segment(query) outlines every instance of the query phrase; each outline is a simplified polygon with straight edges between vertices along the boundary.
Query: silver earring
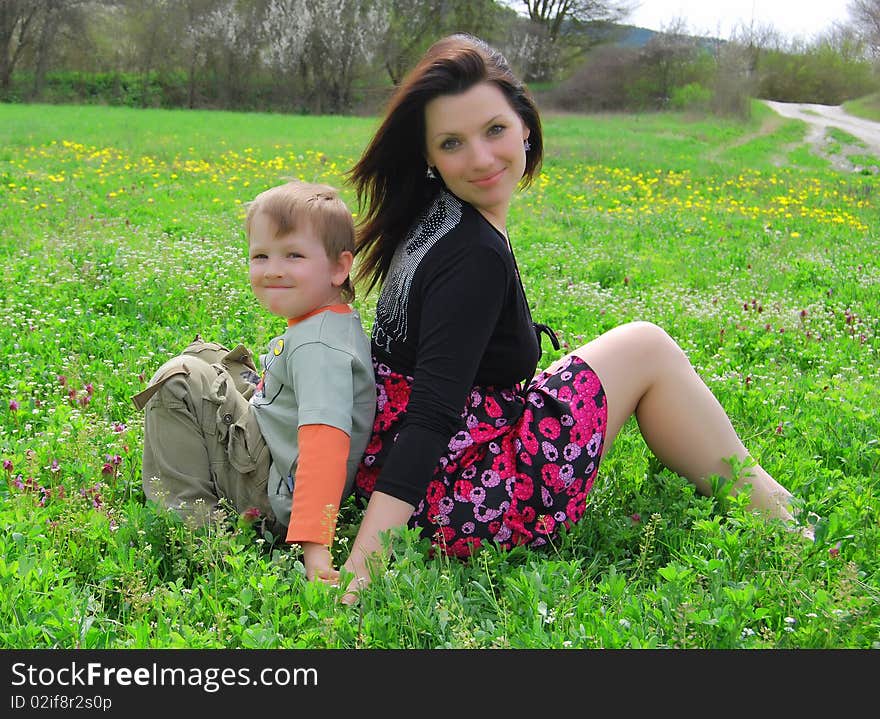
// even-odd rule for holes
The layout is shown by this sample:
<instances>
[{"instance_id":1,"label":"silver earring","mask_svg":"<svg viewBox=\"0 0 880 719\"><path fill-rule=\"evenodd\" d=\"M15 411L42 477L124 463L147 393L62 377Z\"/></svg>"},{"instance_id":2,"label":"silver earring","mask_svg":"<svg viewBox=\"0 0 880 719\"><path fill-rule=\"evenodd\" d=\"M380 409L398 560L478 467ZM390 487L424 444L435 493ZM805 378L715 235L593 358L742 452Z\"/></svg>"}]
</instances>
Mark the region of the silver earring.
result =
<instances>
[{"instance_id":1,"label":"silver earring","mask_svg":"<svg viewBox=\"0 0 880 719\"><path fill-rule=\"evenodd\" d=\"M528 140L525 140L524 143L524 149L526 152L530 151L531 147L531 146Z\"/></svg>"},{"instance_id":2,"label":"silver earring","mask_svg":"<svg viewBox=\"0 0 880 719\"><path fill-rule=\"evenodd\" d=\"M427 169L426 174L426 178L429 179L436 179L436 175L433 170L431 166L428 166Z\"/></svg>"}]
</instances>

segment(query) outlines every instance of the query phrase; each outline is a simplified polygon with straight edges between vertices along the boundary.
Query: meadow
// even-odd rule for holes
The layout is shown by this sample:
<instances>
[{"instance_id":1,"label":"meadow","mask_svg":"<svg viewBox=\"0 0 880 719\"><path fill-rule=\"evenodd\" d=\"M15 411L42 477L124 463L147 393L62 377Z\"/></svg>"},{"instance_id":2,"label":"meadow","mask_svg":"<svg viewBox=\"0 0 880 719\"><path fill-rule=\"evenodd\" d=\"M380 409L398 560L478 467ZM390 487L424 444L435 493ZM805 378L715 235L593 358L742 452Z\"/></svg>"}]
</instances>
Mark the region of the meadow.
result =
<instances>
[{"instance_id":1,"label":"meadow","mask_svg":"<svg viewBox=\"0 0 880 719\"><path fill-rule=\"evenodd\" d=\"M338 604L339 590L306 582L299 551L259 536L247 520L227 512L199 533L145 501L141 485L142 416L130 402L158 366L199 334L232 347L240 341L259 354L279 329L277 321L254 303L247 282L242 206L260 191L291 176L336 185L356 210L346 178L377 119L67 106L0 105L0 265L4 287L0 319L0 648L698 648L743 649L880 648L880 361L880 192L877 175L839 172L803 143L804 125L779 119L759 105L748 123L674 115L545 116L546 159L541 176L513 204L509 230L536 320L555 327L565 350L630 319L657 322L679 341L757 460L794 494L801 523L815 524L815 544L747 512L744 493L732 498L721 481L708 498L652 458L632 420L602 465L584 520L546 551L485 549L466 562L433 555L415 534L400 530L390 540L393 560L352 608ZM333 553L342 559L356 529L360 506L345 504ZM369 331L376 294L355 300ZM545 364L561 355L545 344Z\"/></svg>"}]
</instances>

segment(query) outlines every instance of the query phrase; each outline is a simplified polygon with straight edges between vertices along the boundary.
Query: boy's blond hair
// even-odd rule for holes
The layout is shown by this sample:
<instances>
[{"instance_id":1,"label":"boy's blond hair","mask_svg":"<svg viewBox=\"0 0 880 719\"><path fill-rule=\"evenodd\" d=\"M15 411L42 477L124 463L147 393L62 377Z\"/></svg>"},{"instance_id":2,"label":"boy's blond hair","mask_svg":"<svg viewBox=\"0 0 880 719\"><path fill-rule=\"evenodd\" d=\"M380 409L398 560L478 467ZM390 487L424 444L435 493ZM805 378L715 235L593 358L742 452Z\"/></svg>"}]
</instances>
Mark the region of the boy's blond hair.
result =
<instances>
[{"instance_id":1,"label":"boy's blond hair","mask_svg":"<svg viewBox=\"0 0 880 719\"><path fill-rule=\"evenodd\" d=\"M337 189L331 186L294 180L264 191L248 204L245 225L246 234L250 242L253 218L261 212L276 224L276 238L295 231L305 222L322 242L328 257L335 261L343 251L355 252L355 230L352 215L346 204L341 200ZM349 303L355 299L355 291L349 276L340 289L342 302Z\"/></svg>"}]
</instances>

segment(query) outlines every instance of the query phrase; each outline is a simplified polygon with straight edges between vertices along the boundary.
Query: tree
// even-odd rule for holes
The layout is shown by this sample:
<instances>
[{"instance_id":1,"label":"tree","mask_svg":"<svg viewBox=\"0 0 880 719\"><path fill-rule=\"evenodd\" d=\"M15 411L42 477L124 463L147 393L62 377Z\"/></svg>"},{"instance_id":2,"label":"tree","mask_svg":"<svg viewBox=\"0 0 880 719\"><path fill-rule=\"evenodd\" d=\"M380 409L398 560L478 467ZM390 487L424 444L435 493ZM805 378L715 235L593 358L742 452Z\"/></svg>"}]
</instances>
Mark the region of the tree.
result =
<instances>
[{"instance_id":1,"label":"tree","mask_svg":"<svg viewBox=\"0 0 880 719\"><path fill-rule=\"evenodd\" d=\"M20 63L30 65L34 72L32 94L38 96L51 59L57 48L57 38L66 30L77 30L81 33L84 27L84 7L91 3L87 0L0 0L0 87L4 91L9 91L13 71Z\"/></svg>"},{"instance_id":2,"label":"tree","mask_svg":"<svg viewBox=\"0 0 880 719\"><path fill-rule=\"evenodd\" d=\"M699 79L688 74L702 51L698 39L688 34L684 20L678 18L652 36L640 53L640 64L643 74L650 86L649 94L653 96L653 100L661 106L665 105L670 99L673 89Z\"/></svg>"},{"instance_id":3,"label":"tree","mask_svg":"<svg viewBox=\"0 0 880 719\"><path fill-rule=\"evenodd\" d=\"M390 0L324 0L312 3L312 25L306 44L302 66L303 76L317 112L341 113L350 109L352 102L352 89L355 75L362 65L368 65L374 60L388 26Z\"/></svg>"},{"instance_id":4,"label":"tree","mask_svg":"<svg viewBox=\"0 0 880 719\"><path fill-rule=\"evenodd\" d=\"M546 28L548 36L554 42L566 33L566 25L573 27L581 24L598 21L617 21L631 12L632 6L606 0L521 0L527 10L530 20Z\"/></svg>"},{"instance_id":5,"label":"tree","mask_svg":"<svg viewBox=\"0 0 880 719\"><path fill-rule=\"evenodd\" d=\"M191 108L196 107L196 79L200 66L205 64L208 54L208 49L213 43L215 30L214 26L223 15L234 12L235 8L226 0L184 0L185 18L184 32L186 40L185 44L188 55L187 81L187 105Z\"/></svg>"},{"instance_id":6,"label":"tree","mask_svg":"<svg viewBox=\"0 0 880 719\"><path fill-rule=\"evenodd\" d=\"M86 24L86 6L90 4L87 0L39 0L38 26L36 32L36 41L33 47L33 65L34 71L32 95L37 98L42 90L45 76L58 45L58 39L66 30L71 35L80 36L84 34Z\"/></svg>"},{"instance_id":7,"label":"tree","mask_svg":"<svg viewBox=\"0 0 880 719\"><path fill-rule=\"evenodd\" d=\"M757 80L754 48L734 41L729 41L718 46L715 57L716 66L711 107L713 113L724 116L732 116L747 120L751 115L751 98L754 97Z\"/></svg>"},{"instance_id":8,"label":"tree","mask_svg":"<svg viewBox=\"0 0 880 719\"><path fill-rule=\"evenodd\" d=\"M262 28L265 39L262 51L263 60L272 67L283 69L297 68L301 60L308 36L313 24L312 13L310 9L313 3L306 0L270 0L267 6Z\"/></svg>"},{"instance_id":9,"label":"tree","mask_svg":"<svg viewBox=\"0 0 880 719\"><path fill-rule=\"evenodd\" d=\"M602 44L590 51L584 63L571 75L541 98L542 102L553 108L574 112L612 112L645 109L629 89L639 83L640 73L639 63L640 53L637 48Z\"/></svg>"},{"instance_id":10,"label":"tree","mask_svg":"<svg viewBox=\"0 0 880 719\"><path fill-rule=\"evenodd\" d=\"M880 57L880 0L852 0L847 7L854 27L869 47L875 57Z\"/></svg>"},{"instance_id":11,"label":"tree","mask_svg":"<svg viewBox=\"0 0 880 719\"><path fill-rule=\"evenodd\" d=\"M546 81L551 80L560 64L567 65L575 58L580 56L595 43L589 32L584 32L591 26L618 22L631 13L634 6L629 0L521 0L520 5L524 5L533 27L526 41L531 45L532 64L525 71L527 81Z\"/></svg>"},{"instance_id":12,"label":"tree","mask_svg":"<svg viewBox=\"0 0 880 719\"><path fill-rule=\"evenodd\" d=\"M850 99L868 94L876 90L878 82L872 77L871 64L866 52L864 39L852 28L837 26L808 43L793 43L784 49L768 50L762 56L760 62L758 96L767 99L791 102L807 102L836 105Z\"/></svg>"},{"instance_id":13,"label":"tree","mask_svg":"<svg viewBox=\"0 0 880 719\"><path fill-rule=\"evenodd\" d=\"M0 5L0 89L6 92L10 89L12 73L26 48L33 42L41 4L38 0L4 0Z\"/></svg>"},{"instance_id":14,"label":"tree","mask_svg":"<svg viewBox=\"0 0 880 719\"><path fill-rule=\"evenodd\" d=\"M284 93L293 106L301 108L302 84L300 79L303 72L304 56L307 43L314 21L313 14L311 10L313 3L306 0L270 0L266 8L262 28L263 41L261 49L261 56L265 64L276 73L275 85L284 88Z\"/></svg>"},{"instance_id":15,"label":"tree","mask_svg":"<svg viewBox=\"0 0 880 719\"><path fill-rule=\"evenodd\" d=\"M235 108L246 107L252 103L251 85L262 64L260 57L263 40L266 11L264 3L256 0L218 0L201 22L199 41L204 48L206 69L213 74L222 105Z\"/></svg>"},{"instance_id":16,"label":"tree","mask_svg":"<svg viewBox=\"0 0 880 719\"><path fill-rule=\"evenodd\" d=\"M734 28L728 41L717 45L715 54L716 70L711 106L715 113L724 116L734 116L744 120L751 116L751 98L755 96L759 78L758 73L761 60L771 47L780 47L779 34L772 25L752 22L748 24L741 23Z\"/></svg>"},{"instance_id":17,"label":"tree","mask_svg":"<svg viewBox=\"0 0 880 719\"><path fill-rule=\"evenodd\" d=\"M413 67L429 45L441 36L449 32L466 32L485 38L498 28L499 6L492 0L391 0L388 4L387 29L383 40L378 46L378 59L393 85L399 84L407 71Z\"/></svg>"},{"instance_id":18,"label":"tree","mask_svg":"<svg viewBox=\"0 0 880 719\"><path fill-rule=\"evenodd\" d=\"M439 18L443 18L447 3L445 0L391 0L389 9L387 30L380 48L380 61L393 85L399 84L406 73L414 64L434 38Z\"/></svg>"}]
</instances>

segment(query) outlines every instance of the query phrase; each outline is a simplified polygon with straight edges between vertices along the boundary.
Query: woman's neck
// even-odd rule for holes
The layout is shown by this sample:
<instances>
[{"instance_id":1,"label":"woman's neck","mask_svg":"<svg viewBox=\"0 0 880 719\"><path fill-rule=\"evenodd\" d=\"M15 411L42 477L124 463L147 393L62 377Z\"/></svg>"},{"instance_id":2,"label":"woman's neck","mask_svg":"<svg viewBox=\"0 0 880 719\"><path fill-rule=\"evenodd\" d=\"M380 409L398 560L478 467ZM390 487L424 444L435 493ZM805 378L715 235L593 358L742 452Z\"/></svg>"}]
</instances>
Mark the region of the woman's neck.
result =
<instances>
[{"instance_id":1,"label":"woman's neck","mask_svg":"<svg viewBox=\"0 0 880 719\"><path fill-rule=\"evenodd\" d=\"M496 213L481 209L478 208L478 212L502 235L507 238L506 221L506 212L500 216Z\"/></svg>"}]
</instances>

